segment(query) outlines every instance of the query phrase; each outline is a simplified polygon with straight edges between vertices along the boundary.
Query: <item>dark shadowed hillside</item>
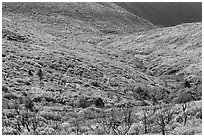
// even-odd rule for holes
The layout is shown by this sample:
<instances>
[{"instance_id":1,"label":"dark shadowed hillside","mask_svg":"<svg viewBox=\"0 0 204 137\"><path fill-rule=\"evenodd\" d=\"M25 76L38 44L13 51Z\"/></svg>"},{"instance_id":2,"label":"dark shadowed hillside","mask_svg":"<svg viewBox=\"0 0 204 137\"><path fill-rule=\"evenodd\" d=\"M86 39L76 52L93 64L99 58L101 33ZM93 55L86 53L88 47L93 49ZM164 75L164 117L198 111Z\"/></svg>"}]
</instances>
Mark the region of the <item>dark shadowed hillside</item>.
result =
<instances>
[{"instance_id":1,"label":"dark shadowed hillside","mask_svg":"<svg viewBox=\"0 0 204 137\"><path fill-rule=\"evenodd\" d=\"M136 15L146 19L153 23L153 24L161 26L172 26L184 23L198 22L202 21L202 3L200 2L117 2L115 4Z\"/></svg>"}]
</instances>

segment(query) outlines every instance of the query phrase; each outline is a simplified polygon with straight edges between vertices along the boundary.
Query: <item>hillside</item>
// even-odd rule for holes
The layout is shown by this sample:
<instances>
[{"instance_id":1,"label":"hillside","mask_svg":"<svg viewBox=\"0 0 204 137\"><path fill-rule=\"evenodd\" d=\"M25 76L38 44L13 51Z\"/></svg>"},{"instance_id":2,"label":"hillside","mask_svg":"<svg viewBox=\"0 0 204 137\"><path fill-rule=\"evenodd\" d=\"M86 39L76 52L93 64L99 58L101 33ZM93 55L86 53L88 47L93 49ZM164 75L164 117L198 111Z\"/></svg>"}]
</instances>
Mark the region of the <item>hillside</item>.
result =
<instances>
[{"instance_id":1,"label":"hillside","mask_svg":"<svg viewBox=\"0 0 204 137\"><path fill-rule=\"evenodd\" d=\"M8 4L3 4L3 8L4 14L10 14L14 13L14 14L26 16L30 19L41 23L45 23L52 25L65 25L68 21L70 27L71 29L79 27L81 29L92 31L96 31L108 33L111 33L111 31L114 33L135 32L154 28L154 26L149 22L143 19L124 10L113 9L107 8L96 3L6 3Z\"/></svg>"},{"instance_id":2,"label":"hillside","mask_svg":"<svg viewBox=\"0 0 204 137\"><path fill-rule=\"evenodd\" d=\"M159 124L149 119L151 123L148 130L144 130L144 117L151 112L155 112L147 118L159 119L158 114L162 114L164 110L160 109L170 106L169 110L172 110L172 123L167 126L170 130L165 134L202 134L202 119L199 114L202 114L201 97L202 75L201 64L202 54L201 56L202 42L201 23L196 23L184 24L173 27L161 28L156 27L144 19L132 14L112 3L107 5L95 3L3 3L2 24L2 128L3 134L41 134L45 135L50 134L146 134L161 134ZM184 112L180 109L184 104L175 104L174 100L182 93L187 92L192 94L197 106L195 109L193 102L189 103L187 109L189 113L188 124L174 120ZM183 83L188 81L188 87L183 87ZM131 119L127 120L128 114ZM134 133L130 128L134 128ZM137 128L133 127L136 123Z\"/></svg>"},{"instance_id":3,"label":"hillside","mask_svg":"<svg viewBox=\"0 0 204 137\"><path fill-rule=\"evenodd\" d=\"M132 13L149 21L155 25L161 26L165 27L178 25L183 23L187 23L198 22L202 21L202 3L200 2L134 2L116 2L115 4L128 11L131 13Z\"/></svg>"},{"instance_id":4,"label":"hillside","mask_svg":"<svg viewBox=\"0 0 204 137\"><path fill-rule=\"evenodd\" d=\"M202 59L202 42L201 44L202 34L201 32L202 28L201 23L192 23L190 24L184 24L173 27L164 28L150 31L146 32L137 33L127 36L124 38L120 38L116 40L112 43L106 46L107 49L110 49L111 54L119 57L115 60L121 60L125 62L130 66L138 70L138 69L148 75L158 77L165 80L169 85L174 85L171 80L181 82L184 80L192 81L192 85L199 85L201 91L202 71L201 65ZM175 85L174 89L175 88L179 85Z\"/></svg>"}]
</instances>

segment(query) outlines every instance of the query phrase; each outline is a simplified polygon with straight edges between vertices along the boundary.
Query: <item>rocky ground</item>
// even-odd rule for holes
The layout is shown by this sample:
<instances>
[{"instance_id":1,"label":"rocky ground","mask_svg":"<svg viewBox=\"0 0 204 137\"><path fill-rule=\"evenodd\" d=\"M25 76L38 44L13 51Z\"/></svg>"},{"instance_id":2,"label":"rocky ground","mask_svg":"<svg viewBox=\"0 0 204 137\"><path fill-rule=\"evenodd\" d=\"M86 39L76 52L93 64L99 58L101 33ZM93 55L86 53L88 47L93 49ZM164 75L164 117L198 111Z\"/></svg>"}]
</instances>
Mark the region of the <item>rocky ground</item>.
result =
<instances>
[{"instance_id":1,"label":"rocky ground","mask_svg":"<svg viewBox=\"0 0 204 137\"><path fill-rule=\"evenodd\" d=\"M2 10L2 90L3 94L2 99L2 134L121 134L202 134L202 107L201 99L202 73L201 69L202 47L202 27L201 23L196 23L182 24L174 27L162 28L158 28L149 22L124 10L116 5L112 4L113 8L109 8L100 4L93 3L2 3Z\"/></svg>"}]
</instances>

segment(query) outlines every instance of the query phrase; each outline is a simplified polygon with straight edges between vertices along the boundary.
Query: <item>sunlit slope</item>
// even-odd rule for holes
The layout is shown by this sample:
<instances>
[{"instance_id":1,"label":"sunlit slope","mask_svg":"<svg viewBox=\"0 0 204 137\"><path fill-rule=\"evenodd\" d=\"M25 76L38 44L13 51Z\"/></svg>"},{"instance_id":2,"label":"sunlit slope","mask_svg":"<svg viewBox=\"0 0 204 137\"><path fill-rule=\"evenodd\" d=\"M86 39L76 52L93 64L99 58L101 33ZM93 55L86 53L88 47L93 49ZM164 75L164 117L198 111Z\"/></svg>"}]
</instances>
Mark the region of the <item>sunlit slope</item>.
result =
<instances>
[{"instance_id":1,"label":"sunlit slope","mask_svg":"<svg viewBox=\"0 0 204 137\"><path fill-rule=\"evenodd\" d=\"M106 46L107 49L113 50L112 54L117 54L121 60L128 62L133 67L138 65L142 67L142 71L147 73L147 74L160 77L161 76L179 76L183 79L189 77L196 77L200 82L202 75L201 77L202 47L202 32L201 34L202 28L201 23L193 23L189 24L184 24L173 27L166 28L154 30L146 32L137 33L117 40L109 45ZM137 69L137 67L134 68Z\"/></svg>"},{"instance_id":2,"label":"sunlit slope","mask_svg":"<svg viewBox=\"0 0 204 137\"><path fill-rule=\"evenodd\" d=\"M152 29L155 27L151 23L133 14L131 14L125 10L115 9L110 8L105 6L103 6L97 3L85 2L81 2L75 3L71 2L69 3L3 3L3 10L4 14L10 15L15 14L19 16L23 16L33 20L51 25L56 25L65 24L69 25L70 21L71 21L80 25L77 27L89 27L90 30L96 30L107 33L118 33L131 32L131 33L144 30Z\"/></svg>"}]
</instances>

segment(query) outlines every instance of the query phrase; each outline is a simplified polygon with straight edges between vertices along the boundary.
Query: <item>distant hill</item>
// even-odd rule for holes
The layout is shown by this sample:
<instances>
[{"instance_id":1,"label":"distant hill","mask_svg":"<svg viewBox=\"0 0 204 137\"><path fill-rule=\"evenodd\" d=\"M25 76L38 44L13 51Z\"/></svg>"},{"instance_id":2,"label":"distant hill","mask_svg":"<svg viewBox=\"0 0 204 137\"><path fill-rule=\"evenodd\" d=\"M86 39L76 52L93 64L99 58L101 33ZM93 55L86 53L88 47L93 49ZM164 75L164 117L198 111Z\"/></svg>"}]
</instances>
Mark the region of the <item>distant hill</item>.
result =
<instances>
[{"instance_id":1,"label":"distant hill","mask_svg":"<svg viewBox=\"0 0 204 137\"><path fill-rule=\"evenodd\" d=\"M136 15L146 19L155 25L164 26L164 27L177 25L180 24L185 23L198 22L202 21L202 3L200 2L117 2L115 4Z\"/></svg>"},{"instance_id":2,"label":"distant hill","mask_svg":"<svg viewBox=\"0 0 204 137\"><path fill-rule=\"evenodd\" d=\"M27 3L19 2L17 3L3 3L2 9L4 14L15 14L23 17L27 16L33 20L45 23L45 22L53 25L69 23L69 25L74 25L79 24L78 28L83 28L87 30L98 31L106 33L125 33L123 32L132 33L155 28L153 24L146 20L128 12L126 10L114 8L115 9L104 6L97 3L85 2L76 3L72 2L66 3L42 3L44 2L38 3ZM117 5L113 4L114 7L117 7Z\"/></svg>"}]
</instances>

